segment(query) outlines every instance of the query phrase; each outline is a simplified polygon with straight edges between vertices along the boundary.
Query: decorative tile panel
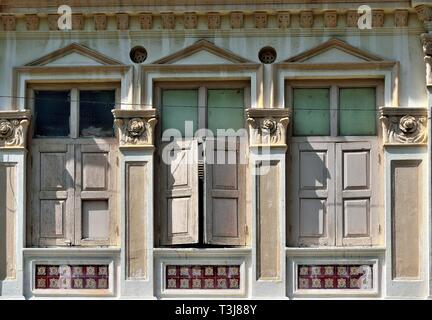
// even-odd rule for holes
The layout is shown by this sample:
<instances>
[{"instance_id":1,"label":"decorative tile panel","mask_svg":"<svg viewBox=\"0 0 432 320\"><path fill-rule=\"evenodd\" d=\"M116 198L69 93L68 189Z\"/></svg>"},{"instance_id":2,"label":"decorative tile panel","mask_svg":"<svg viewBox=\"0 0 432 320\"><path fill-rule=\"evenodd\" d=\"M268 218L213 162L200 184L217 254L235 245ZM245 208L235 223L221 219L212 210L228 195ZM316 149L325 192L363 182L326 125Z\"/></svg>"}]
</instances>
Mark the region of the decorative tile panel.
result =
<instances>
[{"instance_id":1,"label":"decorative tile panel","mask_svg":"<svg viewBox=\"0 0 432 320\"><path fill-rule=\"evenodd\" d=\"M240 265L166 265L166 289L206 289L204 290L213 289L240 289Z\"/></svg>"},{"instance_id":2,"label":"decorative tile panel","mask_svg":"<svg viewBox=\"0 0 432 320\"><path fill-rule=\"evenodd\" d=\"M88 289L109 289L109 269L108 265L36 265L35 276L35 289L64 289L68 290L75 289L83 290Z\"/></svg>"},{"instance_id":3,"label":"decorative tile panel","mask_svg":"<svg viewBox=\"0 0 432 320\"><path fill-rule=\"evenodd\" d=\"M373 265L298 265L298 289L358 289L356 290L372 289L372 279Z\"/></svg>"}]
</instances>

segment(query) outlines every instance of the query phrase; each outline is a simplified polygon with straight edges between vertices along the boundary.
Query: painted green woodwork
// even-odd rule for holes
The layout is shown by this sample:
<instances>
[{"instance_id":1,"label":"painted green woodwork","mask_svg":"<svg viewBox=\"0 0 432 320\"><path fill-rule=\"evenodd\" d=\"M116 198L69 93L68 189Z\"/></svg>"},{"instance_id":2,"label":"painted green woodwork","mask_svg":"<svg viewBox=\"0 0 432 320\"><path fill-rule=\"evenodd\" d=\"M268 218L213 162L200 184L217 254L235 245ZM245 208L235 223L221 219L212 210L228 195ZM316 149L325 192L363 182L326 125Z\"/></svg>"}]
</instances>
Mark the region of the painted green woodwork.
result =
<instances>
[{"instance_id":1,"label":"painted green woodwork","mask_svg":"<svg viewBox=\"0 0 432 320\"><path fill-rule=\"evenodd\" d=\"M179 130L184 137L185 135L185 121L193 121L193 130L192 134L196 133L198 121L198 90L194 89L190 90L176 90L162 90L162 135L165 130L173 128Z\"/></svg>"},{"instance_id":2,"label":"painted green woodwork","mask_svg":"<svg viewBox=\"0 0 432 320\"><path fill-rule=\"evenodd\" d=\"M233 129L236 131L244 127L244 93L243 89L210 89L208 92L208 127L216 137L217 133L217 129Z\"/></svg>"},{"instance_id":3,"label":"painted green woodwork","mask_svg":"<svg viewBox=\"0 0 432 320\"><path fill-rule=\"evenodd\" d=\"M300 136L321 136L330 135L330 89L326 88L297 88L293 90L293 107L294 111L293 120L293 135Z\"/></svg>"},{"instance_id":4,"label":"painted green woodwork","mask_svg":"<svg viewBox=\"0 0 432 320\"><path fill-rule=\"evenodd\" d=\"M353 136L358 135L376 135L376 105L375 88L341 88L339 91L339 135L345 136L349 135Z\"/></svg>"}]
</instances>

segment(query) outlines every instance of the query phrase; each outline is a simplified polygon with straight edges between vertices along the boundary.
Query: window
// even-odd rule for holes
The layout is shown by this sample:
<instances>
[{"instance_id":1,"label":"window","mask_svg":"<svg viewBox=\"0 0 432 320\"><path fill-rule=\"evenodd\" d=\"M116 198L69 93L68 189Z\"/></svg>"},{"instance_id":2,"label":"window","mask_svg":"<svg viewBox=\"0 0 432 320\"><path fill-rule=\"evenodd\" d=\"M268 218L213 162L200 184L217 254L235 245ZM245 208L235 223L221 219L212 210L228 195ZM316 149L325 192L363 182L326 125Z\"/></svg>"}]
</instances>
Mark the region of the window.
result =
<instances>
[{"instance_id":1,"label":"window","mask_svg":"<svg viewBox=\"0 0 432 320\"><path fill-rule=\"evenodd\" d=\"M29 85L29 108L33 110L35 118L31 146L31 158L29 162L31 192L28 206L31 235L31 245L40 247L55 246L107 246L116 244L116 220L115 209L117 141L114 137L112 109L114 109L118 86L114 84L98 85L90 84L71 87L65 84L47 85Z\"/></svg>"},{"instance_id":2,"label":"window","mask_svg":"<svg viewBox=\"0 0 432 320\"><path fill-rule=\"evenodd\" d=\"M322 80L290 82L286 88L293 111L293 133L291 151L291 178L289 182L291 191L291 205L288 219L290 223L287 236L290 246L332 246L373 245L378 243L379 227L379 214L381 206L379 202L379 179L380 161L378 157L377 120L377 108L382 102L383 96L382 83L377 80Z\"/></svg>"},{"instance_id":3,"label":"window","mask_svg":"<svg viewBox=\"0 0 432 320\"><path fill-rule=\"evenodd\" d=\"M69 90L34 90L34 107L35 125L34 136L39 138L44 137L69 137L73 138L82 137L114 137L113 122L113 118L111 111L115 105L116 90L88 90L83 87L81 90L76 88Z\"/></svg>"},{"instance_id":4,"label":"window","mask_svg":"<svg viewBox=\"0 0 432 320\"><path fill-rule=\"evenodd\" d=\"M376 135L377 126L376 115L376 92L378 85L373 82L369 84L363 82L363 86L356 86L356 82L353 82L351 86L349 81L328 85L324 81L324 87L316 82L300 85L294 85L291 87L292 93L292 104L294 113L293 120L293 136L372 136Z\"/></svg>"},{"instance_id":5,"label":"window","mask_svg":"<svg viewBox=\"0 0 432 320\"><path fill-rule=\"evenodd\" d=\"M244 245L246 240L245 213L245 159L246 151L242 149L238 130L244 128L244 110L248 102L249 88L246 83L219 83L197 84L162 83L157 85L161 115L161 137L166 130L175 128L180 131L182 137L170 142L160 140L159 171L159 218L160 236L158 240L160 245ZM173 156L171 163L164 163L163 158L164 149L170 144L175 146L175 151L171 150ZM193 137L198 129L207 129L212 132L200 138ZM185 121L190 123L191 132L186 131Z\"/></svg>"}]
</instances>

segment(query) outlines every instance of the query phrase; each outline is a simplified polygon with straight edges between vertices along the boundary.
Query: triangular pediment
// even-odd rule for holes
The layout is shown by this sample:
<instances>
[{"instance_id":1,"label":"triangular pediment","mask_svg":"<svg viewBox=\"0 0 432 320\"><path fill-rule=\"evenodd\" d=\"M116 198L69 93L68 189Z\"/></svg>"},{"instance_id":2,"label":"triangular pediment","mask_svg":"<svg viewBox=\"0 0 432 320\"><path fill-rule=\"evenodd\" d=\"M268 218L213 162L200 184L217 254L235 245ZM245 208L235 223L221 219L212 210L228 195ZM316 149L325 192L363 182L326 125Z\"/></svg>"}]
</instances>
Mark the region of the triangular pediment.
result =
<instances>
[{"instance_id":1,"label":"triangular pediment","mask_svg":"<svg viewBox=\"0 0 432 320\"><path fill-rule=\"evenodd\" d=\"M168 64L191 65L229 64L246 63L252 62L227 50L216 46L212 43L206 40L199 40L194 44L179 51L153 62L153 64Z\"/></svg>"},{"instance_id":2,"label":"triangular pediment","mask_svg":"<svg viewBox=\"0 0 432 320\"><path fill-rule=\"evenodd\" d=\"M332 39L320 45L288 59L284 62L309 63L357 63L379 61L383 61L383 59L373 54L350 45L345 42L338 39Z\"/></svg>"},{"instance_id":3,"label":"triangular pediment","mask_svg":"<svg viewBox=\"0 0 432 320\"><path fill-rule=\"evenodd\" d=\"M73 66L98 66L123 65L122 63L98 52L88 48L80 44L72 43L72 44L57 50L38 59L26 64L26 66Z\"/></svg>"}]
</instances>

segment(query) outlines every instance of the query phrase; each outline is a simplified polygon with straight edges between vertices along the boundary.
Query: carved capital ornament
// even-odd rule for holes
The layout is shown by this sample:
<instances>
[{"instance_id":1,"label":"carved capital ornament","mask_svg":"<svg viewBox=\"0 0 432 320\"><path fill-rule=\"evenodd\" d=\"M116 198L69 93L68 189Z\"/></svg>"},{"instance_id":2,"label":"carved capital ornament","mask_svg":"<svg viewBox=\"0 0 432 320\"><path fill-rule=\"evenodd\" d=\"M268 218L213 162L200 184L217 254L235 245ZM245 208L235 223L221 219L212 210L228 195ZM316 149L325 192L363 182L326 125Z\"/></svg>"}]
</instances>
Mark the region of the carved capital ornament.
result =
<instances>
[{"instance_id":1,"label":"carved capital ornament","mask_svg":"<svg viewBox=\"0 0 432 320\"><path fill-rule=\"evenodd\" d=\"M119 147L154 147L154 130L157 123L156 114L156 109L147 109L145 110L113 110L114 120L117 135L119 139Z\"/></svg>"},{"instance_id":2,"label":"carved capital ornament","mask_svg":"<svg viewBox=\"0 0 432 320\"><path fill-rule=\"evenodd\" d=\"M383 137L385 145L397 144L398 145L421 144L427 144L428 137L427 136L427 109L423 108L413 108L391 107L382 107L380 110L380 117L383 127Z\"/></svg>"},{"instance_id":3,"label":"carved capital ornament","mask_svg":"<svg viewBox=\"0 0 432 320\"><path fill-rule=\"evenodd\" d=\"M30 111L26 110L27 111L0 111L0 148L26 148L27 142L27 132L30 122Z\"/></svg>"},{"instance_id":4,"label":"carved capital ornament","mask_svg":"<svg viewBox=\"0 0 432 320\"><path fill-rule=\"evenodd\" d=\"M246 112L250 138L250 146L286 146L287 127L290 119L290 114L288 109L266 109L259 108L255 109L247 109Z\"/></svg>"}]
</instances>

